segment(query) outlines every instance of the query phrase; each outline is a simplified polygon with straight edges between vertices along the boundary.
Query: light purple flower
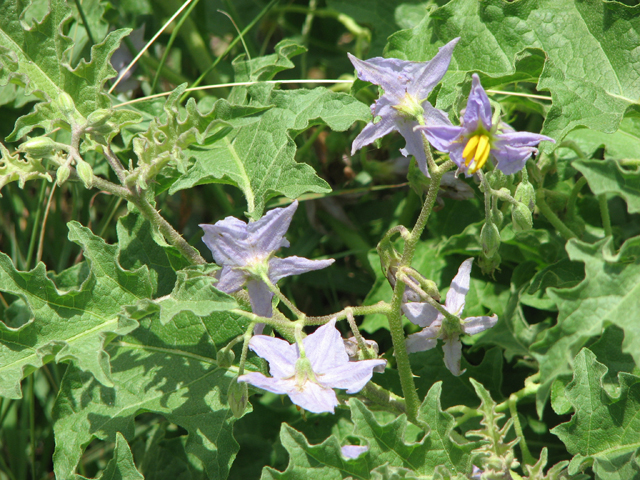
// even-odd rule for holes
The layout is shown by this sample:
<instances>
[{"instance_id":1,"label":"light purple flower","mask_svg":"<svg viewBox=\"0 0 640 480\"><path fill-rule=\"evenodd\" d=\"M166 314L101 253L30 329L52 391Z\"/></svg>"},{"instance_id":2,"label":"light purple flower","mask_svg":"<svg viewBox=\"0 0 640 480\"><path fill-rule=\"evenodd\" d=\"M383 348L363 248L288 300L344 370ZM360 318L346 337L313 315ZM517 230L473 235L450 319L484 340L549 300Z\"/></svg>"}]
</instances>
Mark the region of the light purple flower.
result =
<instances>
[{"instance_id":1,"label":"light purple flower","mask_svg":"<svg viewBox=\"0 0 640 480\"><path fill-rule=\"evenodd\" d=\"M333 412L338 400L333 388L345 389L350 394L359 392L370 380L375 367L386 364L385 360L364 360L350 363L340 332L334 327L337 320L333 319L303 340L304 356L297 344L290 344L284 340L264 335L254 335L249 342L249 348L268 361L271 377L267 377L257 372L252 372L239 376L238 381L247 382L259 388L278 394L287 394L293 403L313 413Z\"/></svg>"},{"instance_id":2,"label":"light purple flower","mask_svg":"<svg viewBox=\"0 0 640 480\"><path fill-rule=\"evenodd\" d=\"M348 459L357 459L361 455L369 450L369 446L351 445L346 445L341 448L341 452L344 457Z\"/></svg>"},{"instance_id":3,"label":"light purple flower","mask_svg":"<svg viewBox=\"0 0 640 480\"><path fill-rule=\"evenodd\" d=\"M421 171L429 178L422 134L413 130L420 124L415 118L421 116L426 126L451 125L447 115L442 111L433 107L427 100L428 95L444 76L449 66L454 48L460 38L456 38L440 48L434 58L427 62L412 62L391 58L376 57L363 62L349 53L349 58L356 69L359 78L380 86L385 92L371 107L373 121L367 124L353 142L351 154L394 130L399 132L406 140L406 147L400 151L405 156L414 155ZM377 117L381 118L376 122Z\"/></svg>"},{"instance_id":4,"label":"light purple flower","mask_svg":"<svg viewBox=\"0 0 640 480\"><path fill-rule=\"evenodd\" d=\"M289 243L284 237L299 203L295 201L287 208L277 208L270 211L257 221L248 224L234 217L228 217L214 224L199 224L205 232L203 240L212 253L216 263L223 267L217 274L219 281L215 287L226 293L234 293L246 285L248 290L253 313L265 317L272 317L272 307L271 302L273 295L264 280L268 279L274 285L282 278L324 268L332 264L335 260L314 260L293 256L282 259L273 256L280 247L289 247Z\"/></svg>"},{"instance_id":5,"label":"light purple flower","mask_svg":"<svg viewBox=\"0 0 640 480\"><path fill-rule=\"evenodd\" d=\"M465 333L469 335L474 335L494 326L499 318L495 315L491 316L469 317L460 321L460 331L451 333L446 331L442 324L445 319L444 315L428 303L410 302L403 305L403 312L412 323L424 327L422 331L408 336L406 341L407 349L410 353L428 350L436 346L438 337L443 340L444 362L448 369L457 376L463 373L460 369L462 345L459 338L460 333ZM473 258L469 258L462 263L447 293L444 308L454 316L460 317L464 309L466 297L470 284L470 274Z\"/></svg>"},{"instance_id":6,"label":"light purple flower","mask_svg":"<svg viewBox=\"0 0 640 480\"><path fill-rule=\"evenodd\" d=\"M464 115L460 126L444 125L429 125L416 127L416 130L423 132L431 144L438 150L449 153L450 157L458 167L457 174L463 171L467 177L473 174L485 164L488 158L492 158L498 169L505 174L512 174L521 170L530 156L538 151L535 147L540 142L545 140L556 143L554 139L543 135L527 132L516 132L507 124L500 122L493 123L491 107L488 97L481 84L477 74L472 75L472 85Z\"/></svg>"}]
</instances>

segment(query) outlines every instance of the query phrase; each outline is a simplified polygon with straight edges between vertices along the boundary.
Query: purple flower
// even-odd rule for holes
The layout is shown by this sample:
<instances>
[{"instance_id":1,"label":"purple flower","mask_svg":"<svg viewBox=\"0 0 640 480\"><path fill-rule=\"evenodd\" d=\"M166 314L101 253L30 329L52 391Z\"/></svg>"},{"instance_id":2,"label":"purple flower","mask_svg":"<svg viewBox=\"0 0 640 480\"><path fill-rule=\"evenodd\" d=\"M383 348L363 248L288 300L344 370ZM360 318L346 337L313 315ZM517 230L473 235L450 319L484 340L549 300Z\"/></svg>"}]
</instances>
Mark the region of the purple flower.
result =
<instances>
[{"instance_id":1,"label":"purple flower","mask_svg":"<svg viewBox=\"0 0 640 480\"><path fill-rule=\"evenodd\" d=\"M428 62L410 62L392 58L375 57L364 62L349 54L350 59L356 69L359 79L381 86L385 93L371 107L373 121L367 124L353 142L351 154L394 130L400 132L406 142L406 147L400 151L405 156L414 155L421 171L429 178L426 161L422 134L413 130L420 124L428 126L450 126L451 124L444 112L433 107L427 100L428 95L444 76L450 64L453 50L460 38L456 38L440 48L435 57ZM376 122L377 117L381 118Z\"/></svg>"},{"instance_id":2,"label":"purple flower","mask_svg":"<svg viewBox=\"0 0 640 480\"><path fill-rule=\"evenodd\" d=\"M556 143L554 139L543 135L527 132L516 132L509 126L501 122L492 123L492 114L490 102L477 74L473 74L471 91L469 95L466 109L460 126L444 125L429 125L416 127L416 130L422 131L433 146L438 150L449 153L450 157L458 167L457 173L464 172L468 177L484 166L488 158L492 158L498 169L505 174L512 174L521 170L530 156L538 150L534 147L540 142L546 140Z\"/></svg>"},{"instance_id":3,"label":"purple flower","mask_svg":"<svg viewBox=\"0 0 640 480\"><path fill-rule=\"evenodd\" d=\"M333 388L345 389L350 394L359 392L370 380L375 367L386 364L386 360L364 360L350 363L340 332L335 327L335 318L325 325L320 327L302 341L303 353L298 344L291 344L281 339L263 335L255 335L250 339L249 348L268 361L271 377L267 377L257 372L252 372L239 376L238 381L247 382L259 388L278 394L287 394L293 403L313 413L333 412L338 401Z\"/></svg>"},{"instance_id":4,"label":"purple flower","mask_svg":"<svg viewBox=\"0 0 640 480\"><path fill-rule=\"evenodd\" d=\"M248 224L234 217L228 217L212 225L200 224L205 232L203 240L212 253L216 263L223 267L218 273L219 281L215 287L226 293L234 293L246 285L248 290L253 313L265 317L272 317L271 302L273 295L265 280L275 285L277 281L284 277L303 273L327 267L335 260L312 260L295 256L282 259L273 256L280 247L289 247L289 243L284 237L298 205L296 200L289 207L272 209L259 220Z\"/></svg>"},{"instance_id":5,"label":"purple flower","mask_svg":"<svg viewBox=\"0 0 640 480\"><path fill-rule=\"evenodd\" d=\"M449 327L443 328L443 321L446 322L444 315L428 303L410 302L403 305L403 312L412 323L424 327L422 331L408 336L406 341L407 349L410 353L428 350L436 346L438 337L443 340L444 360L446 367L456 376L461 375L460 366L462 345L459 339L460 333L474 335L494 326L499 318L495 315L491 316L469 317L461 321L457 329ZM473 258L469 258L462 263L457 274L452 281L450 288L447 294L444 308L454 316L459 317L464 309L466 296L469 290L470 280L470 274Z\"/></svg>"},{"instance_id":6,"label":"purple flower","mask_svg":"<svg viewBox=\"0 0 640 480\"><path fill-rule=\"evenodd\" d=\"M351 445L346 445L341 448L341 452L344 457L348 459L357 459L361 455L369 450L369 446Z\"/></svg>"}]
</instances>

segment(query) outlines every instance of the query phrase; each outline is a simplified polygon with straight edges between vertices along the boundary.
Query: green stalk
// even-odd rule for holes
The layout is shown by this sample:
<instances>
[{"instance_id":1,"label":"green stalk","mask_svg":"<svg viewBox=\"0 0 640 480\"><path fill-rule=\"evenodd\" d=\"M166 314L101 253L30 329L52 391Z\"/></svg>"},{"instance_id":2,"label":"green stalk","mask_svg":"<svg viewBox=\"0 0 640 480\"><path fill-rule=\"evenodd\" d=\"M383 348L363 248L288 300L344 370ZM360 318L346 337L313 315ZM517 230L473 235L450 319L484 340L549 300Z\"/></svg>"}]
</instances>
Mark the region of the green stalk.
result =
<instances>
[{"instance_id":1,"label":"green stalk","mask_svg":"<svg viewBox=\"0 0 640 480\"><path fill-rule=\"evenodd\" d=\"M545 198L544 189L538 189L536 192L536 204L540 211L547 219L566 240L573 238L577 238L577 235L568 227L562 221L552 210L546 202Z\"/></svg>"},{"instance_id":2,"label":"green stalk","mask_svg":"<svg viewBox=\"0 0 640 480\"><path fill-rule=\"evenodd\" d=\"M27 379L29 407L29 421L30 443L30 455L31 475L33 480L37 480L36 471L35 454L36 450L35 427L35 405L34 382L34 373L31 373Z\"/></svg>"},{"instance_id":3,"label":"green stalk","mask_svg":"<svg viewBox=\"0 0 640 480\"><path fill-rule=\"evenodd\" d=\"M523 430L518 416L517 407L517 403L518 397L514 394L510 396L508 401L509 409L514 422L513 424L516 435L520 438L519 444L523 457L523 462L528 465L533 465L537 462L529 450L528 446L527 446Z\"/></svg>"},{"instance_id":4,"label":"green stalk","mask_svg":"<svg viewBox=\"0 0 640 480\"><path fill-rule=\"evenodd\" d=\"M35 215L33 219L33 223L31 235L28 248L28 252L24 267L25 270L29 270L31 267L31 263L37 242L37 232L40 222L40 218L42 211L47 182L46 180L43 180L41 184L40 189L38 194L37 207Z\"/></svg>"},{"instance_id":5,"label":"green stalk","mask_svg":"<svg viewBox=\"0 0 640 480\"><path fill-rule=\"evenodd\" d=\"M90 28L89 23L79 0L75 0L76 5L79 12L89 40L90 41L92 46L96 44L95 40L93 36Z\"/></svg>"},{"instance_id":6,"label":"green stalk","mask_svg":"<svg viewBox=\"0 0 640 480\"><path fill-rule=\"evenodd\" d=\"M613 236L610 215L608 206L607 197L605 193L597 195L599 204L602 220L603 227L605 232L605 236Z\"/></svg>"}]
</instances>

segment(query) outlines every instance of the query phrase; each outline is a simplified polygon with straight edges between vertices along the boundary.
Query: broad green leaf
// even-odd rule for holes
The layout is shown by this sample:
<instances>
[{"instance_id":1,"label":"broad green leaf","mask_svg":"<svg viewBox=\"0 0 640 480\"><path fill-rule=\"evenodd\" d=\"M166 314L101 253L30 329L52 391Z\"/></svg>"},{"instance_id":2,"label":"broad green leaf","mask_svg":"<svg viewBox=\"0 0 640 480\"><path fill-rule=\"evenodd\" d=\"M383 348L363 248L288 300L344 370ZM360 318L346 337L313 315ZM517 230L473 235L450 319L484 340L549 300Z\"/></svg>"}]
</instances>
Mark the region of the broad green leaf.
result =
<instances>
[{"instance_id":1,"label":"broad green leaf","mask_svg":"<svg viewBox=\"0 0 640 480\"><path fill-rule=\"evenodd\" d=\"M579 160L572 162L572 166L582 173L587 179L589 186L595 195L606 194L614 194L623 197L627 203L628 213L636 213L640 212L640 171L637 167L635 171L625 169L617 162L613 160Z\"/></svg>"},{"instance_id":2,"label":"broad green leaf","mask_svg":"<svg viewBox=\"0 0 640 480\"><path fill-rule=\"evenodd\" d=\"M24 188L26 181L39 178L45 179L50 182L53 181L51 176L43 165L40 160L33 159L25 160L20 159L17 152L13 156L4 145L0 142L0 150L1 154L0 163L0 190L7 184L14 181L18 181L20 188Z\"/></svg>"},{"instance_id":3,"label":"broad green leaf","mask_svg":"<svg viewBox=\"0 0 640 480\"><path fill-rule=\"evenodd\" d=\"M27 4L20 2L4 2L0 7L0 84L5 85L10 81L25 85L28 93L35 93L43 102L36 104L35 111L19 119L10 138L19 139L36 127L43 127L48 133L62 121L79 122L96 110L109 108L110 100L103 90L104 83L116 73L109 63L110 56L120 44L121 39L130 32L126 28L112 32L100 43L92 47L91 62L82 61L73 69L69 64L69 51L73 43L72 39L63 34L63 29L70 19L71 9L62 0L50 0L50 12L39 22L35 21L24 26L22 16Z\"/></svg>"},{"instance_id":4,"label":"broad green leaf","mask_svg":"<svg viewBox=\"0 0 640 480\"><path fill-rule=\"evenodd\" d=\"M119 431L116 435L114 454L103 472L97 479L104 480L143 480L144 478L136 468L133 460L133 456L125 439Z\"/></svg>"},{"instance_id":5,"label":"broad green leaf","mask_svg":"<svg viewBox=\"0 0 640 480\"><path fill-rule=\"evenodd\" d=\"M613 133L603 133L595 130L583 128L577 129L571 132L567 135L566 140L574 141L587 158L591 158L596 151L600 148L604 148L604 158L607 160L611 159L616 160L636 160L640 159L640 118L636 115L627 115L621 122L617 131Z\"/></svg>"},{"instance_id":6,"label":"broad green leaf","mask_svg":"<svg viewBox=\"0 0 640 480\"><path fill-rule=\"evenodd\" d=\"M575 287L566 289L551 288L547 292L557 305L559 310L557 325L546 331L543 337L531 347L532 353L540 363L540 370L543 383L537 395L539 413L546 400L552 383L559 375L570 374L574 354L592 337L601 335L605 326L612 323L624 330L623 352L632 354L636 364L640 364L640 327L633 312L640 311L640 237L634 237L623 244L617 254L611 253L612 242L610 238L591 245L573 239L567 243L567 251L571 260L585 263L585 280Z\"/></svg>"},{"instance_id":7,"label":"broad green leaf","mask_svg":"<svg viewBox=\"0 0 640 480\"><path fill-rule=\"evenodd\" d=\"M458 36L462 38L455 50L450 73L445 77L439 99L443 106L451 106L456 98L452 93L463 80L466 72L479 71L494 79L491 83L514 81L510 78L516 71L516 64L525 49L542 49L548 57L537 84L538 91L549 90L554 101L541 132L559 140L576 127L581 126L608 133L615 132L627 108L637 102L640 95L640 84L637 73L640 63L639 38L627 35L640 29L640 11L634 7L597 0L557 2L553 0L535 0L509 3L498 0L478 2L474 0L453 0L442 7L432 10L419 25L412 30L402 31L392 36L386 52L387 56L423 61L435 56L437 47ZM533 65L532 78L537 75L537 65Z\"/></svg>"},{"instance_id":8,"label":"broad green leaf","mask_svg":"<svg viewBox=\"0 0 640 480\"><path fill-rule=\"evenodd\" d=\"M210 478L225 479L238 448L231 433L235 419L228 406L226 396L227 389L235 374L216 367L216 349L243 332L244 326L228 314L216 313L204 319L184 311L165 326L150 318L142 319L140 328L120 341L114 342L108 347L111 356L113 387L106 387L96 382L92 376L73 367L69 368L63 380L54 410L56 445L54 468L57 478L68 478L73 474L86 446L94 438L114 442L119 431L130 443L135 435L135 417L142 412L152 412L164 416L168 421L184 428L188 434L184 439L189 468L204 472Z\"/></svg>"},{"instance_id":9,"label":"broad green leaf","mask_svg":"<svg viewBox=\"0 0 640 480\"><path fill-rule=\"evenodd\" d=\"M152 290L152 280L146 265L133 270L125 270L117 263L118 247L107 244L88 229L75 222L69 222L69 239L79 244L89 264L89 271L82 284L71 288L60 289L47 277L44 264L40 263L30 272L17 271L8 256L0 253L0 290L15 295L25 302L31 313L30 321L16 330L0 322L0 395L11 398L21 398L20 379L49 361L71 361L81 369L92 374L103 385L112 386L109 357L103 346L116 335L128 333L137 327L137 321L119 315L125 305L134 304L141 299L150 297Z\"/></svg>"},{"instance_id":10,"label":"broad green leaf","mask_svg":"<svg viewBox=\"0 0 640 480\"><path fill-rule=\"evenodd\" d=\"M618 374L620 389L618 395L611 395L603 388L603 379L607 372L607 368L599 362L591 351L585 348L581 350L574 360L574 378L567 388L567 396L574 410L574 414L570 421L556 427L551 431L560 438L574 457L569 465L569 473L574 474L591 465L597 479L605 479L610 480L636 478L640 475L640 463L638 459L640 448L640 377L622 372Z\"/></svg>"}]
</instances>

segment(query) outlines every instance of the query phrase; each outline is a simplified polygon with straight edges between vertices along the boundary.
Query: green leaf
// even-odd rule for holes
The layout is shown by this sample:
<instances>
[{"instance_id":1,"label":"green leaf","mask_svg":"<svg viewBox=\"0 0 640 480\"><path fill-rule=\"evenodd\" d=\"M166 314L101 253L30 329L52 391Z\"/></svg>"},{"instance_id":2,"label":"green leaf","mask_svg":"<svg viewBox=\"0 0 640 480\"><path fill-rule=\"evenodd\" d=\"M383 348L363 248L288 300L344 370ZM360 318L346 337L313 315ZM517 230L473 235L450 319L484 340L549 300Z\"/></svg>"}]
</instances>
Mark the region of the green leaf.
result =
<instances>
[{"instance_id":1,"label":"green leaf","mask_svg":"<svg viewBox=\"0 0 640 480\"><path fill-rule=\"evenodd\" d=\"M143 480L144 478L136 468L133 460L133 456L125 439L119 431L116 435L115 448L113 458L111 459L102 473L97 479L104 480Z\"/></svg>"},{"instance_id":2,"label":"green leaf","mask_svg":"<svg viewBox=\"0 0 640 480\"><path fill-rule=\"evenodd\" d=\"M540 412L548 396L551 385L555 378L561 375L570 373L574 355L590 338L601 334L605 326L613 324L624 330L623 352L627 352L632 355L636 364L640 364L640 328L635 316L629 312L640 312L640 237L634 237L624 243L617 254L611 254L611 239L605 239L592 245L571 239L567 244L567 251L571 260L585 263L585 280L575 287L567 289L550 288L547 293L557 305L559 310L557 325L546 331L542 338L530 348L532 353L540 363L540 371L543 382L537 394L538 408Z\"/></svg>"},{"instance_id":3,"label":"green leaf","mask_svg":"<svg viewBox=\"0 0 640 480\"><path fill-rule=\"evenodd\" d=\"M21 398L20 380L50 360L60 361L71 361L81 369L91 373L103 385L112 386L109 356L103 348L114 336L128 333L139 325L136 321L119 315L125 305L134 304L141 299L150 297L152 290L152 282L146 265L134 270L125 270L117 263L118 247L107 244L88 229L75 222L69 222L69 239L80 245L89 264L89 271L82 284L71 288L60 289L47 277L44 264L40 263L30 272L17 272L9 257L0 253L0 290L18 296L30 310L32 316L27 324L15 330L0 322L0 395L11 398Z\"/></svg>"},{"instance_id":4,"label":"green leaf","mask_svg":"<svg viewBox=\"0 0 640 480\"><path fill-rule=\"evenodd\" d=\"M613 160L597 160L580 160L572 162L572 166L582 173L587 179L589 186L595 195L606 194L614 194L623 197L627 203L628 213L636 213L640 212L640 169L638 168L634 171L626 170L617 162Z\"/></svg>"},{"instance_id":5,"label":"green leaf","mask_svg":"<svg viewBox=\"0 0 640 480\"><path fill-rule=\"evenodd\" d=\"M53 179L41 162L41 159L35 159L23 160L19 158L19 154L12 155L4 145L0 142L0 151L2 155L0 159L0 190L7 184L14 181L18 181L20 188L24 188L26 181L39 178L45 179L52 183Z\"/></svg>"},{"instance_id":6,"label":"green leaf","mask_svg":"<svg viewBox=\"0 0 640 480\"><path fill-rule=\"evenodd\" d=\"M50 0L50 10L40 22L35 21L24 26L22 16L28 4L19 2L5 2L0 8L0 85L5 85L10 81L25 85L27 93L34 93L43 101L36 105L35 111L19 119L10 138L19 139L37 127L43 127L47 133L57 127L61 118L77 123L96 110L109 108L110 100L103 90L104 83L116 73L108 61L122 39L129 33L130 29L123 29L112 32L103 41L92 48L90 63L83 60L74 68L69 67L69 51L73 44L73 40L63 34L63 29L70 19L71 9L61 0ZM68 103L71 98L73 105Z\"/></svg>"},{"instance_id":7,"label":"green leaf","mask_svg":"<svg viewBox=\"0 0 640 480\"><path fill-rule=\"evenodd\" d=\"M204 319L186 312L175 316L174 321L164 326L148 318L141 320L141 327L119 342L113 342L108 349L111 356L113 387L100 386L92 376L74 367L69 367L61 385L54 411L56 444L54 467L57 478L69 478L76 468L85 447L95 438L114 442L119 431L130 443L135 435L135 417L142 412L154 412L185 429L184 445L190 469L206 472L207 477L225 479L238 448L231 431L235 420L227 403L226 394L229 384L236 374L217 367L215 357L216 348L242 332L243 325L227 314L218 313Z\"/></svg>"},{"instance_id":8,"label":"green leaf","mask_svg":"<svg viewBox=\"0 0 640 480\"><path fill-rule=\"evenodd\" d=\"M575 412L571 420L556 427L552 430L563 442L574 457L569 466L569 473L574 474L591 465L597 479L621 479L636 478L640 473L638 458L640 451L640 418L637 414L640 410L640 377L622 372L618 374L620 390L618 395L611 395L603 388L603 379L608 369L599 362L591 351L585 348L581 350L574 360L574 378L567 388L567 396Z\"/></svg>"},{"instance_id":9,"label":"green leaf","mask_svg":"<svg viewBox=\"0 0 640 480\"><path fill-rule=\"evenodd\" d=\"M442 7L432 10L418 26L411 30L399 32L390 38L387 56L423 61L435 56L437 47L458 36L462 37L454 52L454 59L439 94L439 106L453 106L458 86L463 80L466 72L479 71L494 79L491 83L514 81L510 78L516 71L516 64L525 48L542 49L548 55L537 85L537 91L549 90L553 103L541 132L559 140L576 127L583 126L609 133L615 132L627 108L637 102L640 95L640 85L637 81L637 69L640 64L640 52L637 39L630 40L627 34L640 29L640 16L637 8L597 0L558 2L548 0L508 3L498 0L478 2L474 0L453 0ZM537 74L537 65L535 61L529 74L535 78Z\"/></svg>"}]
</instances>

